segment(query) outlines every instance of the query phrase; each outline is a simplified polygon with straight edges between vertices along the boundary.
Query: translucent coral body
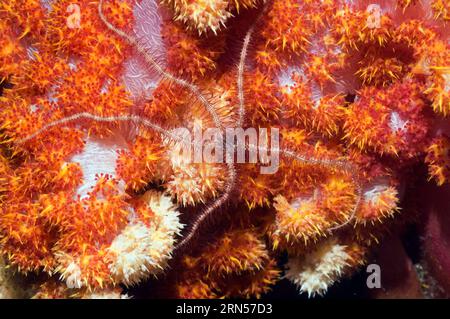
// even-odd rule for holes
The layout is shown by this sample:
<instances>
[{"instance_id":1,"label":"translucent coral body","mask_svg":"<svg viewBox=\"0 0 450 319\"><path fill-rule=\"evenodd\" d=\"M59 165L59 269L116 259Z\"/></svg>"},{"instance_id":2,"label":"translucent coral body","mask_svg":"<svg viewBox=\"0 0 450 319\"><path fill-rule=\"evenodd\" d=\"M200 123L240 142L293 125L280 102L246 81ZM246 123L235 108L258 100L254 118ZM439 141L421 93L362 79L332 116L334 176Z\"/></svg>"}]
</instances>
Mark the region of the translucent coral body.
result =
<instances>
[{"instance_id":1,"label":"translucent coral body","mask_svg":"<svg viewBox=\"0 0 450 319\"><path fill-rule=\"evenodd\" d=\"M367 9L368 1L254 0L140 0L48 1L31 0L0 3L0 271L0 297L32 296L36 298L116 298L145 297L198 298L263 298L283 280L308 297L324 296L332 286L350 277L371 260L372 254L388 235L401 234L410 225L441 214L432 211L428 217L415 193L420 182L447 188L450 178L450 54L448 38L449 9L447 1L381 1L379 16ZM428 237L441 239L434 224L424 230ZM230 129L245 135L220 140ZM428 255L441 246L423 243ZM264 172L272 163L275 169L268 174Z\"/></svg>"}]
</instances>

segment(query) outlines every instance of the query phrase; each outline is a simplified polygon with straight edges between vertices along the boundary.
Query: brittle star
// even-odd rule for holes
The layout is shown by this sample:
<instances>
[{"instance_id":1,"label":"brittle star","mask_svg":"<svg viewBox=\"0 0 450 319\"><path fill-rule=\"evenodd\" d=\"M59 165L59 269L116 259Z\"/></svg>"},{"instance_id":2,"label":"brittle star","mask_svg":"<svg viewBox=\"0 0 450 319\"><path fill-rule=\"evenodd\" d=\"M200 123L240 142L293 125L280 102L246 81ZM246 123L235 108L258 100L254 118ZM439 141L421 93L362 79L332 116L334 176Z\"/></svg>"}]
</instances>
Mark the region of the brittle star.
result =
<instances>
[{"instance_id":1,"label":"brittle star","mask_svg":"<svg viewBox=\"0 0 450 319\"><path fill-rule=\"evenodd\" d=\"M196 85L173 75L158 64L151 54L146 51L139 43L137 39L112 25L105 17L102 10L103 0L99 0L98 9L99 17L108 29L130 44L161 77L191 91L197 100L201 102L211 116L217 128L223 130L223 124L214 108ZM59 126L82 119L88 119L98 122L128 122L141 125L159 133L171 140L186 143L185 139L143 117L136 115L101 116L87 112L81 112L46 124L32 134L15 142L22 144L32 139L53 127ZM357 198L353 209L348 218L344 223L328 229L330 233L347 225L354 219L360 204L362 196L362 189L357 170L355 165L348 161L316 158L298 154L287 148L271 149L271 152L277 153L307 165L322 166L332 169L337 169L350 175L355 185ZM199 230L200 226L212 213L225 204L234 188L236 177L236 170L232 158L233 154L226 152L226 158L228 178L223 193L202 211L192 223L189 231L181 241L175 247L175 251L187 245ZM239 117L236 127L242 127L245 117L244 73L246 56L251 39L255 24L253 24L246 33L240 56L238 67L237 85L239 105ZM268 149L259 145L246 144L246 150L268 151ZM233 151L236 146L232 145Z\"/></svg>"}]
</instances>

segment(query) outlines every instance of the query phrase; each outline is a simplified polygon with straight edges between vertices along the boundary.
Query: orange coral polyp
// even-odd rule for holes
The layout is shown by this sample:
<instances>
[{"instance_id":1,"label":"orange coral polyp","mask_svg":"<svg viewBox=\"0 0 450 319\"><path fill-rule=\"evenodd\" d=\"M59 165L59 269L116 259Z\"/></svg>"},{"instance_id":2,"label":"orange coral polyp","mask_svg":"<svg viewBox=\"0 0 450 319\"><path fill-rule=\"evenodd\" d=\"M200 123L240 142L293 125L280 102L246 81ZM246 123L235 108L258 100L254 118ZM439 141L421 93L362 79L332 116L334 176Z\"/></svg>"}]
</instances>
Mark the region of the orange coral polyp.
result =
<instances>
[{"instance_id":1,"label":"orange coral polyp","mask_svg":"<svg viewBox=\"0 0 450 319\"><path fill-rule=\"evenodd\" d=\"M231 273L239 274L243 272L255 271L260 270L269 258L265 245L257 236L254 232L238 230L225 233L218 242L213 245L209 246L203 254L202 258L204 258L203 264L208 264L208 273L221 276L225 276Z\"/></svg>"},{"instance_id":2,"label":"orange coral polyp","mask_svg":"<svg viewBox=\"0 0 450 319\"><path fill-rule=\"evenodd\" d=\"M368 147L382 154L399 155L409 158L416 156L418 152L423 151L425 139L427 136L429 128L429 123L425 115L425 102L421 93L421 85L413 82L408 81L391 86L389 89L379 91L373 87L368 87L362 90L357 101L346 110L346 114L344 126L345 133L345 137L351 144L355 145L361 149Z\"/></svg>"},{"instance_id":3,"label":"orange coral polyp","mask_svg":"<svg viewBox=\"0 0 450 319\"><path fill-rule=\"evenodd\" d=\"M447 135L442 135L432 140L430 145L427 150L427 155L425 161L428 165L429 175L430 179L434 179L438 185L442 185L450 181L450 139Z\"/></svg>"},{"instance_id":4,"label":"orange coral polyp","mask_svg":"<svg viewBox=\"0 0 450 319\"><path fill-rule=\"evenodd\" d=\"M438 0L430 1L431 16L424 16L428 7L411 0L381 1L380 26L371 28L367 1L315 0L165 0L163 8L157 0L80 2L81 25L74 28L68 22L70 0L53 1L47 10L39 0L0 2L0 157L0 276L4 265L25 274L36 272L40 287L34 297L51 298L127 297L121 293L122 286L141 285L136 291L148 292L146 279L153 275L150 295L187 298L251 298L264 296L280 278L282 255L289 254L289 278L311 296L324 293L329 286L368 261L372 248L394 229L415 218L411 183L419 179L415 169L427 164L429 177L439 185L449 183L449 52L444 22L448 19L448 4ZM176 149L180 140L173 137L172 128L191 128L201 121L204 128L279 128L281 135L277 174L260 175L259 164L186 163ZM105 160L98 149L85 156L93 139L107 156ZM138 85L128 83L131 77Z\"/></svg>"}]
</instances>

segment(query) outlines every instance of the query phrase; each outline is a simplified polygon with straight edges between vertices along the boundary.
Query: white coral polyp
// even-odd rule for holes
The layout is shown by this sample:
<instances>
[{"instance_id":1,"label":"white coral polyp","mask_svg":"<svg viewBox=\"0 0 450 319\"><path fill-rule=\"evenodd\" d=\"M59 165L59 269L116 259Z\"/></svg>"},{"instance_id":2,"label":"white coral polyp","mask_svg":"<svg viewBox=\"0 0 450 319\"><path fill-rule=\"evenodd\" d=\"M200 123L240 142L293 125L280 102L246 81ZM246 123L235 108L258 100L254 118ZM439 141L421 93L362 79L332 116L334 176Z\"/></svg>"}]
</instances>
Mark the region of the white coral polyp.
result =
<instances>
[{"instance_id":1,"label":"white coral polyp","mask_svg":"<svg viewBox=\"0 0 450 319\"><path fill-rule=\"evenodd\" d=\"M136 220L131 221L125 228L113 241L111 245L108 249L111 261L110 268L111 273L115 280L126 285L131 285L136 284L145 279L149 276L158 274L164 269L169 259L174 248L175 240L175 236L180 233L183 226L179 220L179 214L169 197L157 192L151 192L146 194L148 201L148 205L154 213L154 219L150 225L146 225L142 221Z\"/></svg>"},{"instance_id":2,"label":"white coral polyp","mask_svg":"<svg viewBox=\"0 0 450 319\"><path fill-rule=\"evenodd\" d=\"M225 184L223 176L223 167L207 163L200 164L190 164L177 166L173 166L173 173L169 178L167 185L168 192L173 195L182 206L193 205L200 203L204 203L211 198L215 198L224 187Z\"/></svg>"},{"instance_id":3,"label":"white coral polyp","mask_svg":"<svg viewBox=\"0 0 450 319\"><path fill-rule=\"evenodd\" d=\"M318 295L323 295L328 289L331 286L341 278L348 263L351 257L346 252L346 246L340 245L331 239L322 243L313 251L300 257L294 256L290 257L287 266L285 277L295 284L300 289L300 293L307 293L309 298Z\"/></svg>"},{"instance_id":4,"label":"white coral polyp","mask_svg":"<svg viewBox=\"0 0 450 319\"><path fill-rule=\"evenodd\" d=\"M167 2L173 2L175 5L176 16L175 21L179 20L191 24L196 27L200 35L208 30L212 30L216 34L219 29L223 26L225 26L225 22L233 15L227 10L228 8L229 2L225 0L204 0L187 2L181 1L166 1Z\"/></svg>"},{"instance_id":5,"label":"white coral polyp","mask_svg":"<svg viewBox=\"0 0 450 319\"><path fill-rule=\"evenodd\" d=\"M81 288L83 285L81 278L81 270L79 266L75 262L71 262L64 271L61 275L61 278L64 278L66 282L67 287L72 289L73 288Z\"/></svg>"}]
</instances>

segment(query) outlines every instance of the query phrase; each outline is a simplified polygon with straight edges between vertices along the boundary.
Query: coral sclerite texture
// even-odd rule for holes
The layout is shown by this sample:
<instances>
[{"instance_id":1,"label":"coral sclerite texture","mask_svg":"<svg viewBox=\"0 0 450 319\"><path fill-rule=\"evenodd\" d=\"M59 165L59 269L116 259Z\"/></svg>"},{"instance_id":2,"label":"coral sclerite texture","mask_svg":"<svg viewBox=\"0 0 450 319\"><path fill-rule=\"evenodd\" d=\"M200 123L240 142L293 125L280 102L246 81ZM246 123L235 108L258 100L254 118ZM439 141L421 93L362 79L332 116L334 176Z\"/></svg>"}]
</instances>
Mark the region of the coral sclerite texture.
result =
<instances>
[{"instance_id":1,"label":"coral sclerite texture","mask_svg":"<svg viewBox=\"0 0 450 319\"><path fill-rule=\"evenodd\" d=\"M450 195L450 2L441 0L47 0L0 0L0 298L262 298L285 296L303 298L358 295L371 297L450 297L450 207L447 202ZM367 265L381 265L383 290L366 287ZM244 138L232 146L229 138L207 143L207 132L213 130L223 137L228 131L244 132ZM391 283L389 273L398 264L412 265L408 271Z\"/></svg>"}]
</instances>

